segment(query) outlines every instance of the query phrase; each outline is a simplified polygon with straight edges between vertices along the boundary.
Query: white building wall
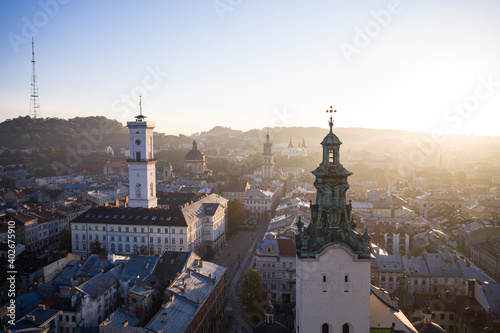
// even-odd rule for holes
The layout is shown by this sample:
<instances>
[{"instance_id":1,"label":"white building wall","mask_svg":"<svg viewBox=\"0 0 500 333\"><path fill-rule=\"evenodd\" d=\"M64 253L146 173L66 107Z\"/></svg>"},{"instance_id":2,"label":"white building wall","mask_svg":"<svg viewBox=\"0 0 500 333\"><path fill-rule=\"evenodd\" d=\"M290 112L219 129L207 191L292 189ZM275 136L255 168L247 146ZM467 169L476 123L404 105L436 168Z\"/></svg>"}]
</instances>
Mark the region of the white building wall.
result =
<instances>
[{"instance_id":1,"label":"white building wall","mask_svg":"<svg viewBox=\"0 0 500 333\"><path fill-rule=\"evenodd\" d=\"M342 332L342 326L347 323L350 327L350 332L369 332L370 326L370 260L359 260L357 256L341 245L331 245L315 258L309 259L297 258L297 278L296 287L297 295L296 318L297 332L320 332L323 324L328 324L331 332Z\"/></svg>"}]
</instances>

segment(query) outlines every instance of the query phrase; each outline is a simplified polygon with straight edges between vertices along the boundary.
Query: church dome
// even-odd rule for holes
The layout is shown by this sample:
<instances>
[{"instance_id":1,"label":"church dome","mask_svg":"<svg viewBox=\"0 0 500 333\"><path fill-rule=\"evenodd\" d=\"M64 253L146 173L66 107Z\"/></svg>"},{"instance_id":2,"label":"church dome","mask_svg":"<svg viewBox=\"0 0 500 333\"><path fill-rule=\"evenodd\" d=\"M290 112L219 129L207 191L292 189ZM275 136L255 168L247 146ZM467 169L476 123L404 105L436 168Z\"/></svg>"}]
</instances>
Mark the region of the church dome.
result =
<instances>
[{"instance_id":1,"label":"church dome","mask_svg":"<svg viewBox=\"0 0 500 333\"><path fill-rule=\"evenodd\" d=\"M185 157L185 161L200 161L204 160L204 154L200 151L198 150L196 141L193 141L193 148L187 153Z\"/></svg>"}]
</instances>

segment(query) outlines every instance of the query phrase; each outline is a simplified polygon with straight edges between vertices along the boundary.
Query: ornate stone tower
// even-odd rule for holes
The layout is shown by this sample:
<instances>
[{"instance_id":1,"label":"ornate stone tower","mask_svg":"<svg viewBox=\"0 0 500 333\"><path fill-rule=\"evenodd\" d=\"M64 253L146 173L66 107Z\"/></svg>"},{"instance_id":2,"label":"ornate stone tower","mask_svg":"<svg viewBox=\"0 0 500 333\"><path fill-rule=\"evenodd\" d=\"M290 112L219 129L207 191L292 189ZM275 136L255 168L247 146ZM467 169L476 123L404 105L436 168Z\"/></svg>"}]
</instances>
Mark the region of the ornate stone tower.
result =
<instances>
[{"instance_id":1,"label":"ornate stone tower","mask_svg":"<svg viewBox=\"0 0 500 333\"><path fill-rule=\"evenodd\" d=\"M346 178L352 174L340 164L339 150L341 142L332 130L334 118L330 117L330 130L321 143L323 147L323 158L321 164L312 172L316 178L314 185L317 190L316 204L311 204L311 223L304 230L301 220L297 223L298 232L296 236L297 264L296 286L297 290L296 321L297 332L370 332L370 261L371 257L370 238L366 230L363 235L355 231L356 224L351 217L351 204L346 202L346 192L349 186ZM336 112L331 109L326 112Z\"/></svg>"},{"instance_id":2,"label":"ornate stone tower","mask_svg":"<svg viewBox=\"0 0 500 333\"><path fill-rule=\"evenodd\" d=\"M134 207L153 208L157 206L156 189L156 171L155 169L156 159L154 159L153 138L153 130L156 126L153 122L145 120L146 116L142 115L142 102L140 102L140 115L136 116L136 121L126 122L130 132L130 159L128 159L129 167L129 207Z\"/></svg>"},{"instance_id":3,"label":"ornate stone tower","mask_svg":"<svg viewBox=\"0 0 500 333\"><path fill-rule=\"evenodd\" d=\"M273 178L274 174L274 155L272 142L270 142L270 137L269 132L268 130L266 137L266 141L263 145L263 158L262 167L263 175L263 179L269 179Z\"/></svg>"}]
</instances>

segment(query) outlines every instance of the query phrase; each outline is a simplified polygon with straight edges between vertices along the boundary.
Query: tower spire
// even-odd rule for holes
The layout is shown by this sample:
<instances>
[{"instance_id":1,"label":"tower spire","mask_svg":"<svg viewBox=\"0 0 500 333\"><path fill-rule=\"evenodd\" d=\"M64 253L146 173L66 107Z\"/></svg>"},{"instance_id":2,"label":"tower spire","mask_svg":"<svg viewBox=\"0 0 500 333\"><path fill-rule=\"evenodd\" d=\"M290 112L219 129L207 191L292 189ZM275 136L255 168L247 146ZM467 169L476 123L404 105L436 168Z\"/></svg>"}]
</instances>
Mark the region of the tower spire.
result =
<instances>
[{"instance_id":1,"label":"tower spire","mask_svg":"<svg viewBox=\"0 0 500 333\"><path fill-rule=\"evenodd\" d=\"M135 117L137 122L141 122L144 121L145 118L148 118L142 114L142 96L140 95L139 105L140 109L140 115L139 115Z\"/></svg>"},{"instance_id":2,"label":"tower spire","mask_svg":"<svg viewBox=\"0 0 500 333\"><path fill-rule=\"evenodd\" d=\"M37 118L41 118L40 110L40 106L38 97L38 90L36 74L35 69L35 63L34 42L34 38L32 38L32 78L31 87L30 106L29 115L30 117L35 119Z\"/></svg>"}]
</instances>

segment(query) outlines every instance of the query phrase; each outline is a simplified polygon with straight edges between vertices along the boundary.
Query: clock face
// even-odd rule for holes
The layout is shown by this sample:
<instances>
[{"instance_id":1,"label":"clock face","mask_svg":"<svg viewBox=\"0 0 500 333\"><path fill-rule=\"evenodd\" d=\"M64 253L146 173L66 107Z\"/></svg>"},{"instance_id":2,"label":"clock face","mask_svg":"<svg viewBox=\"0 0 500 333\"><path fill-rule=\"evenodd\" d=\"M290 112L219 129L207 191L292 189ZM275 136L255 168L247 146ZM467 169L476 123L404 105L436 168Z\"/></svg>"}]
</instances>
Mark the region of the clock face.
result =
<instances>
[{"instance_id":1,"label":"clock face","mask_svg":"<svg viewBox=\"0 0 500 333\"><path fill-rule=\"evenodd\" d=\"M140 145L141 144L141 140L139 139L138 138L135 142L136 145Z\"/></svg>"}]
</instances>

